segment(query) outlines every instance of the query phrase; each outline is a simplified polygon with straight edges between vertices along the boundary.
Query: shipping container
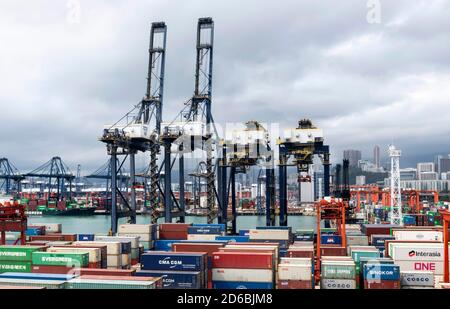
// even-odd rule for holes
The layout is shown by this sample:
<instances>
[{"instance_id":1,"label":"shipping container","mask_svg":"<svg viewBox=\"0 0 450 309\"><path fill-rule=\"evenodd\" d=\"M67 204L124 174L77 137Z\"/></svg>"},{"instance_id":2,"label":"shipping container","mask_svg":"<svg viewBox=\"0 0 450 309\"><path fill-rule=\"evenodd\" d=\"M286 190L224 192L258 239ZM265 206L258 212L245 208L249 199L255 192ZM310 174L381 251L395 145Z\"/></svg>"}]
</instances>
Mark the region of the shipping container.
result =
<instances>
[{"instance_id":1,"label":"shipping container","mask_svg":"<svg viewBox=\"0 0 450 309\"><path fill-rule=\"evenodd\" d=\"M407 261L395 260L395 264L399 266L400 266L401 271L432 271L436 277L444 274L443 260L441 261L425 261L427 260L419 261Z\"/></svg>"},{"instance_id":2,"label":"shipping container","mask_svg":"<svg viewBox=\"0 0 450 309\"><path fill-rule=\"evenodd\" d=\"M212 268L241 268L264 269L272 269L274 266L275 261L274 261L272 253L242 252L215 252L212 256Z\"/></svg>"},{"instance_id":3,"label":"shipping container","mask_svg":"<svg viewBox=\"0 0 450 309\"><path fill-rule=\"evenodd\" d=\"M156 289L157 283L152 281L149 282L145 281L120 280L111 280L89 279L80 279L76 278L71 280L67 282L67 289Z\"/></svg>"},{"instance_id":4,"label":"shipping container","mask_svg":"<svg viewBox=\"0 0 450 309\"><path fill-rule=\"evenodd\" d=\"M390 256L396 260L419 261L427 260L428 261L443 261L444 251L444 247L442 243L440 244L435 244L419 245L411 244L407 246L395 245L391 247L391 252Z\"/></svg>"},{"instance_id":5,"label":"shipping container","mask_svg":"<svg viewBox=\"0 0 450 309\"><path fill-rule=\"evenodd\" d=\"M215 234L188 234L187 236L187 240L191 241L214 241L217 235Z\"/></svg>"},{"instance_id":6,"label":"shipping container","mask_svg":"<svg viewBox=\"0 0 450 309\"><path fill-rule=\"evenodd\" d=\"M174 232L187 232L189 226L192 226L192 224L182 223L162 223L160 224L159 225L159 232L163 232L167 231Z\"/></svg>"},{"instance_id":7,"label":"shipping container","mask_svg":"<svg viewBox=\"0 0 450 309\"><path fill-rule=\"evenodd\" d=\"M182 270L191 271L203 271L206 269L205 260L206 253L192 253L170 252L145 252L141 257L141 268L144 270L171 270L184 271Z\"/></svg>"},{"instance_id":8,"label":"shipping container","mask_svg":"<svg viewBox=\"0 0 450 309\"><path fill-rule=\"evenodd\" d=\"M249 242L249 236L216 236L215 239L216 240L232 242Z\"/></svg>"},{"instance_id":9,"label":"shipping container","mask_svg":"<svg viewBox=\"0 0 450 309\"><path fill-rule=\"evenodd\" d=\"M364 235L347 235L346 239L347 243L347 246L354 245L363 246L367 246L369 245L369 241L368 236Z\"/></svg>"},{"instance_id":10,"label":"shipping container","mask_svg":"<svg viewBox=\"0 0 450 309\"><path fill-rule=\"evenodd\" d=\"M195 223L193 224L192 225L192 226L197 227L219 227L221 232L226 232L226 224L201 224Z\"/></svg>"},{"instance_id":11,"label":"shipping container","mask_svg":"<svg viewBox=\"0 0 450 309\"><path fill-rule=\"evenodd\" d=\"M59 266L39 265L32 265L31 268L31 273L52 274L62 274L79 273L78 269L77 269L73 267Z\"/></svg>"},{"instance_id":12,"label":"shipping container","mask_svg":"<svg viewBox=\"0 0 450 309\"><path fill-rule=\"evenodd\" d=\"M239 230L239 236L249 236L249 230Z\"/></svg>"},{"instance_id":13,"label":"shipping container","mask_svg":"<svg viewBox=\"0 0 450 309\"><path fill-rule=\"evenodd\" d=\"M364 283L364 289L400 289L400 280L394 281L396 280L385 280L369 281L365 280Z\"/></svg>"},{"instance_id":14,"label":"shipping container","mask_svg":"<svg viewBox=\"0 0 450 309\"><path fill-rule=\"evenodd\" d=\"M46 280L39 280L19 279L1 278L0 281L0 286L3 285L15 286L36 287L43 287L47 289L64 289L65 287L66 281Z\"/></svg>"},{"instance_id":15,"label":"shipping container","mask_svg":"<svg viewBox=\"0 0 450 309\"><path fill-rule=\"evenodd\" d=\"M346 248L338 245L324 245L320 247L321 252L321 256L345 256L346 254Z\"/></svg>"},{"instance_id":16,"label":"shipping container","mask_svg":"<svg viewBox=\"0 0 450 309\"><path fill-rule=\"evenodd\" d=\"M221 227L209 227L191 226L189 227L188 228L188 234L207 234L212 235L210 234L217 235L223 235L223 233Z\"/></svg>"},{"instance_id":17,"label":"shipping container","mask_svg":"<svg viewBox=\"0 0 450 309\"><path fill-rule=\"evenodd\" d=\"M76 242L72 244L75 246L85 247L88 246L106 246L107 248L107 255L117 255L121 254L121 248L122 246L120 242L116 242L96 241L83 241L79 242Z\"/></svg>"},{"instance_id":18,"label":"shipping container","mask_svg":"<svg viewBox=\"0 0 450 309\"><path fill-rule=\"evenodd\" d=\"M290 247L287 251L287 253L288 257L303 258L308 258L313 259L314 257L314 248L306 247Z\"/></svg>"},{"instance_id":19,"label":"shipping container","mask_svg":"<svg viewBox=\"0 0 450 309\"><path fill-rule=\"evenodd\" d=\"M342 244L342 237L339 235L322 235L321 238L321 244L325 245L330 244L334 244L338 245Z\"/></svg>"},{"instance_id":20,"label":"shipping container","mask_svg":"<svg viewBox=\"0 0 450 309\"><path fill-rule=\"evenodd\" d=\"M62 233L62 224L58 223L33 223L33 226L40 226L44 228L46 233Z\"/></svg>"},{"instance_id":21,"label":"shipping container","mask_svg":"<svg viewBox=\"0 0 450 309\"><path fill-rule=\"evenodd\" d=\"M391 240L395 239L395 237L390 235L380 235L374 234L372 235L371 236L371 240L370 244L374 246L385 246L385 241L387 240Z\"/></svg>"},{"instance_id":22,"label":"shipping container","mask_svg":"<svg viewBox=\"0 0 450 309\"><path fill-rule=\"evenodd\" d=\"M222 281L239 282L269 282L273 283L274 278L274 274L272 269L248 269L226 268L212 268L212 278L213 282L217 281L224 282Z\"/></svg>"},{"instance_id":23,"label":"shipping container","mask_svg":"<svg viewBox=\"0 0 450 309\"><path fill-rule=\"evenodd\" d=\"M88 253L89 259L89 263L94 263L101 262L101 253L100 249L96 248L81 248L73 247L69 248L65 247L51 247L46 250L48 252L63 253L67 252L68 253L72 252L73 253Z\"/></svg>"},{"instance_id":24,"label":"shipping container","mask_svg":"<svg viewBox=\"0 0 450 309\"><path fill-rule=\"evenodd\" d=\"M312 276L312 268L311 264L309 265L287 264L282 264L278 265L278 279L283 280L293 280L304 281L311 280Z\"/></svg>"},{"instance_id":25,"label":"shipping container","mask_svg":"<svg viewBox=\"0 0 450 309\"><path fill-rule=\"evenodd\" d=\"M214 281L213 280L212 285L214 289L272 289L275 287L274 286L273 282L238 282Z\"/></svg>"},{"instance_id":26,"label":"shipping container","mask_svg":"<svg viewBox=\"0 0 450 309\"><path fill-rule=\"evenodd\" d=\"M289 230L268 229L266 230L250 229L249 232L249 236L250 240L285 240L289 241L290 239L290 234Z\"/></svg>"},{"instance_id":27,"label":"shipping container","mask_svg":"<svg viewBox=\"0 0 450 309\"><path fill-rule=\"evenodd\" d=\"M321 278L326 279L355 279L356 275L356 267L354 261L322 261L321 266Z\"/></svg>"},{"instance_id":28,"label":"shipping container","mask_svg":"<svg viewBox=\"0 0 450 309\"><path fill-rule=\"evenodd\" d=\"M79 267L83 267L87 266L89 261L89 257L88 253L62 253L40 252L32 252L32 261L33 265L44 265L65 266L69 267L72 266Z\"/></svg>"},{"instance_id":29,"label":"shipping container","mask_svg":"<svg viewBox=\"0 0 450 309\"><path fill-rule=\"evenodd\" d=\"M120 254L116 255L107 255L107 268L121 268L122 266L122 255Z\"/></svg>"},{"instance_id":30,"label":"shipping container","mask_svg":"<svg viewBox=\"0 0 450 309\"><path fill-rule=\"evenodd\" d=\"M355 279L329 279L323 278L325 279L321 279L320 284L321 289L356 289L356 283Z\"/></svg>"},{"instance_id":31,"label":"shipping container","mask_svg":"<svg viewBox=\"0 0 450 309\"><path fill-rule=\"evenodd\" d=\"M311 280L300 281L296 280L282 280L278 279L277 284L277 289L311 289L313 288Z\"/></svg>"},{"instance_id":32,"label":"shipping container","mask_svg":"<svg viewBox=\"0 0 450 309\"><path fill-rule=\"evenodd\" d=\"M73 274L53 274L31 273L24 273L12 272L8 272L6 273L0 274L0 278L18 279L37 280L47 280L66 281L74 278L78 276L79 275Z\"/></svg>"},{"instance_id":33,"label":"shipping container","mask_svg":"<svg viewBox=\"0 0 450 309\"><path fill-rule=\"evenodd\" d=\"M31 262L27 261L0 261L0 273L9 272L23 272L27 273L31 271Z\"/></svg>"},{"instance_id":34,"label":"shipping container","mask_svg":"<svg viewBox=\"0 0 450 309\"><path fill-rule=\"evenodd\" d=\"M431 271L403 271L403 269L400 273L401 281L401 286L423 286L434 287L434 273Z\"/></svg>"},{"instance_id":35,"label":"shipping container","mask_svg":"<svg viewBox=\"0 0 450 309\"><path fill-rule=\"evenodd\" d=\"M397 281L400 280L400 267L396 265L390 264L372 264L366 263L363 268L364 279L370 281L383 280L381 281L388 280L393 280Z\"/></svg>"},{"instance_id":36,"label":"shipping container","mask_svg":"<svg viewBox=\"0 0 450 309\"><path fill-rule=\"evenodd\" d=\"M110 236L106 236L96 235L95 238L95 242L112 242L114 243L119 242L121 245L121 249L120 253L122 254L126 254L131 253L131 249L134 248L138 248L139 244L139 241L137 237L124 237Z\"/></svg>"},{"instance_id":37,"label":"shipping container","mask_svg":"<svg viewBox=\"0 0 450 309\"><path fill-rule=\"evenodd\" d=\"M162 289L201 289L202 276L201 272L181 271L154 270L142 270L136 272L135 276L148 277L146 276L158 277L162 277Z\"/></svg>"},{"instance_id":38,"label":"shipping container","mask_svg":"<svg viewBox=\"0 0 450 309\"><path fill-rule=\"evenodd\" d=\"M127 234L143 234L152 235L156 234L157 229L157 225L155 224L122 224L118 226L118 231L121 235L122 233Z\"/></svg>"},{"instance_id":39,"label":"shipping container","mask_svg":"<svg viewBox=\"0 0 450 309\"><path fill-rule=\"evenodd\" d=\"M42 251L46 249L46 247L42 246L6 246L2 245L4 246L0 246L0 261L31 261L32 259L32 254L33 252Z\"/></svg>"},{"instance_id":40,"label":"shipping container","mask_svg":"<svg viewBox=\"0 0 450 309\"><path fill-rule=\"evenodd\" d=\"M94 275L115 276L126 276L124 277L132 276L136 273L136 269L96 269L80 268L82 269L78 269L80 275Z\"/></svg>"},{"instance_id":41,"label":"shipping container","mask_svg":"<svg viewBox=\"0 0 450 309\"><path fill-rule=\"evenodd\" d=\"M185 231L159 231L159 239L166 240L186 240L188 237L187 230Z\"/></svg>"},{"instance_id":42,"label":"shipping container","mask_svg":"<svg viewBox=\"0 0 450 309\"><path fill-rule=\"evenodd\" d=\"M438 241L442 241L443 237L442 231L428 230L417 230L397 229L393 229L392 231L392 235L394 236L396 240L419 240Z\"/></svg>"},{"instance_id":43,"label":"shipping container","mask_svg":"<svg viewBox=\"0 0 450 309\"><path fill-rule=\"evenodd\" d=\"M95 239L95 235L93 234L79 234L78 237L78 241L94 241Z\"/></svg>"},{"instance_id":44,"label":"shipping container","mask_svg":"<svg viewBox=\"0 0 450 309\"><path fill-rule=\"evenodd\" d=\"M156 237L156 236L149 234L125 233L118 233L118 236L121 237L137 237L141 243L144 242L149 242L153 241Z\"/></svg>"}]
</instances>

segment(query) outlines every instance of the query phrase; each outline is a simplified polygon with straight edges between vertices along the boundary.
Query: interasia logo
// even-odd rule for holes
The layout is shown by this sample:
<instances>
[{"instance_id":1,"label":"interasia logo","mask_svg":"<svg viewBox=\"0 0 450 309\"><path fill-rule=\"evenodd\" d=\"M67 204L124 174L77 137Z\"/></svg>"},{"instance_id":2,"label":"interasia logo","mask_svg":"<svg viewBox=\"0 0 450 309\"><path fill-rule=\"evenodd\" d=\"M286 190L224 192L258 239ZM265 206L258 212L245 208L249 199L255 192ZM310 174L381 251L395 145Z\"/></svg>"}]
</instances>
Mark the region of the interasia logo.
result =
<instances>
[{"instance_id":1,"label":"interasia logo","mask_svg":"<svg viewBox=\"0 0 450 309\"><path fill-rule=\"evenodd\" d=\"M408 253L409 257L416 257L414 256L421 257L441 257L441 253L437 251L430 252L426 252L422 251L413 250Z\"/></svg>"}]
</instances>

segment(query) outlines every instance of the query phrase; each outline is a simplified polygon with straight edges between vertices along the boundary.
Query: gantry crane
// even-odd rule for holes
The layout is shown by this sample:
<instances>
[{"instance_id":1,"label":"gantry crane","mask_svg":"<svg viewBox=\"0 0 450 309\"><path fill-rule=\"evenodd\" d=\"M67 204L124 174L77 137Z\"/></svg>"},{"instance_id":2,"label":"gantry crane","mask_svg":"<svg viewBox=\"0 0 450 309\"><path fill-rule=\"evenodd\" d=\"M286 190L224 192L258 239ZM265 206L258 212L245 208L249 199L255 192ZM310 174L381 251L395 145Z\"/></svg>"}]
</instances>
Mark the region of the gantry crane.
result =
<instances>
[{"instance_id":1,"label":"gantry crane","mask_svg":"<svg viewBox=\"0 0 450 309\"><path fill-rule=\"evenodd\" d=\"M265 169L266 197L266 225L271 226L275 225L275 193L273 151L270 145L269 135L266 129L257 121L248 121L244 130L234 130L229 138L221 141L222 157L219 162L218 177L219 187L218 185L219 204L221 208L219 214L219 223L227 223L229 194L231 190L232 219L232 234L236 233L236 202L235 175L239 173L247 173L252 166L259 166ZM227 183L227 169L230 169L229 183Z\"/></svg>"},{"instance_id":2,"label":"gantry crane","mask_svg":"<svg viewBox=\"0 0 450 309\"><path fill-rule=\"evenodd\" d=\"M7 195L13 193L17 196L21 190L21 181L25 178L10 161L6 158L0 158L0 192L4 191Z\"/></svg>"},{"instance_id":3,"label":"gantry crane","mask_svg":"<svg viewBox=\"0 0 450 309\"><path fill-rule=\"evenodd\" d=\"M139 151L143 152L150 151L150 171L151 183L150 187L152 207L157 208L157 186L155 182L158 178L157 169L157 156L159 152L159 138L161 127L164 81L164 76L167 28L164 22L154 22L151 26L150 34L149 65L147 80L147 89L144 98L129 112L116 123L105 127L101 141L107 144L107 151L110 156L112 193L111 202L111 232L116 233L119 216L126 216L130 217L129 223L136 223L136 198L135 187L136 179L135 156ZM131 186L130 195L130 202L117 187L117 176L121 168L117 168L117 157L121 155L125 156L120 166L124 164L125 160L129 157ZM130 211L117 214L117 193L121 198L123 203ZM153 218L153 223L157 220Z\"/></svg>"},{"instance_id":4,"label":"gantry crane","mask_svg":"<svg viewBox=\"0 0 450 309\"><path fill-rule=\"evenodd\" d=\"M213 48L214 36L214 21L209 17L199 18L197 28L195 83L194 96L185 103L185 107L172 122L163 124L163 129L161 141L164 145L164 191L165 222L171 222L174 215L184 217L185 206L184 189L185 185L184 164L184 153L193 153L198 149L206 152L206 173L202 176L206 177L207 189L207 222L212 223L217 214L215 208L216 197L213 149L214 133L217 135L211 111L212 91ZM171 158L171 153L176 153L178 157L180 197L178 202L173 196L171 185L171 173L173 164ZM178 205L179 213L173 213L173 201ZM171 149L173 144L176 149Z\"/></svg>"},{"instance_id":5,"label":"gantry crane","mask_svg":"<svg viewBox=\"0 0 450 309\"><path fill-rule=\"evenodd\" d=\"M299 187L301 182L309 178L303 177L301 173L309 173L309 166L313 164L313 156L318 155L322 160L324 171L323 185L324 189L324 196L329 196L330 192L329 187L329 177L330 159L329 146L324 144L323 131L312 124L311 120L307 119L299 120L298 128L288 129L284 131L284 136L278 139L279 151L279 179L280 213L280 226L287 226L287 166L293 166L297 167ZM292 161L288 160L292 157Z\"/></svg>"},{"instance_id":6,"label":"gantry crane","mask_svg":"<svg viewBox=\"0 0 450 309\"><path fill-rule=\"evenodd\" d=\"M389 145L389 155L391 159L390 185L390 205L391 209L390 214L390 218L391 224L403 225L402 204L401 195L400 172L400 163L401 150L396 149L395 145Z\"/></svg>"},{"instance_id":7,"label":"gantry crane","mask_svg":"<svg viewBox=\"0 0 450 309\"><path fill-rule=\"evenodd\" d=\"M48 195L47 200L54 199L58 202L65 199L72 200L72 182L74 181L75 177L66 164L62 160L60 157L53 157L52 159L30 172L24 175L25 177L30 178L47 179L43 188L43 190L48 189ZM54 196L52 190L56 188L56 193ZM69 185L69 188L67 188L67 181Z\"/></svg>"}]
</instances>

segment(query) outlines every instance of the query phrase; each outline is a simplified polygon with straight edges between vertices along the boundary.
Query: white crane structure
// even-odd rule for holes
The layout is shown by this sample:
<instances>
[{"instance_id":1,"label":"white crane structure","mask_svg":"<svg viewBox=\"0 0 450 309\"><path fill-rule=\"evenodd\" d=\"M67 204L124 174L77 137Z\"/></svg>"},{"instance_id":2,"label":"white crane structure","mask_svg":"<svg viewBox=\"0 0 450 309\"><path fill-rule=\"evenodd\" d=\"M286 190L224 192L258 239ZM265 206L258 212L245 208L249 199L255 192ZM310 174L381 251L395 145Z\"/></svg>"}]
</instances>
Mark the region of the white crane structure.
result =
<instances>
[{"instance_id":1,"label":"white crane structure","mask_svg":"<svg viewBox=\"0 0 450 309\"><path fill-rule=\"evenodd\" d=\"M401 150L396 149L394 145L389 145L389 155L391 159L390 185L390 218L391 224L403 225L402 205L401 196L400 173L400 162Z\"/></svg>"}]
</instances>

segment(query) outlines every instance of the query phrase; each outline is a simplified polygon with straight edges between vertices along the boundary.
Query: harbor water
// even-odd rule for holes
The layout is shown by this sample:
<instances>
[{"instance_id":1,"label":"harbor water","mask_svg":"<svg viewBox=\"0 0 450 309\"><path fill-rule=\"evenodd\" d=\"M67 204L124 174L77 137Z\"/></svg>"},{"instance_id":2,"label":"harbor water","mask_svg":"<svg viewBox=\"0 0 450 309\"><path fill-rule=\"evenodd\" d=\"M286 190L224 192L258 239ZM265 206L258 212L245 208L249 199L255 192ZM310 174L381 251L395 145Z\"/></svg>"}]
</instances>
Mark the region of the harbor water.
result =
<instances>
[{"instance_id":1,"label":"harbor water","mask_svg":"<svg viewBox=\"0 0 450 309\"><path fill-rule=\"evenodd\" d=\"M111 218L107 215L95 215L88 217L72 217L53 216L31 217L28 218L29 225L36 223L62 223L63 233L69 233L78 234L82 233L87 234L97 234L106 233L109 231L111 223ZM292 227L293 231L300 229L316 229L315 225L316 221L314 216L290 216L288 219L288 225ZM252 229L258 226L265 226L266 222L265 216L237 216L237 229ZM186 216L186 223L206 223L206 217L190 216ZM137 224L149 224L151 219L150 216L140 215L137 218ZM121 218L118 224L127 223L126 218ZM165 218L160 218L158 222L163 223Z\"/></svg>"}]
</instances>

